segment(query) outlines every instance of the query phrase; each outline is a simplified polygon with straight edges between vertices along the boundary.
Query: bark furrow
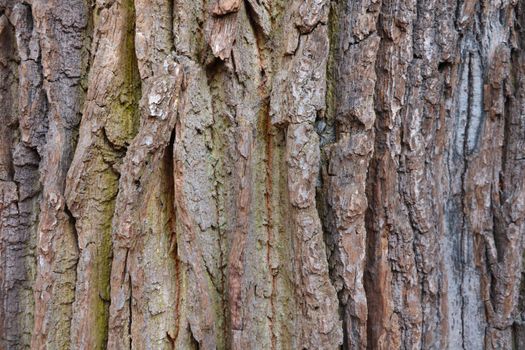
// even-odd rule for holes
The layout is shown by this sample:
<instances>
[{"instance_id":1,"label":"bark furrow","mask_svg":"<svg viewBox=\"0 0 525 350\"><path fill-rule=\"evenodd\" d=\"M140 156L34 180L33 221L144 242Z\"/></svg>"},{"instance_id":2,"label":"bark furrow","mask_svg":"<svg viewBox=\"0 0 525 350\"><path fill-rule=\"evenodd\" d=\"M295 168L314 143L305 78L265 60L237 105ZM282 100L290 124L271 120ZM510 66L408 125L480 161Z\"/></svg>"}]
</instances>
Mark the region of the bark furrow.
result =
<instances>
[{"instance_id":1,"label":"bark furrow","mask_svg":"<svg viewBox=\"0 0 525 350\"><path fill-rule=\"evenodd\" d=\"M0 349L519 349L525 347L525 288L523 258L525 218L525 1L521 0L41 0L0 0Z\"/></svg>"}]
</instances>

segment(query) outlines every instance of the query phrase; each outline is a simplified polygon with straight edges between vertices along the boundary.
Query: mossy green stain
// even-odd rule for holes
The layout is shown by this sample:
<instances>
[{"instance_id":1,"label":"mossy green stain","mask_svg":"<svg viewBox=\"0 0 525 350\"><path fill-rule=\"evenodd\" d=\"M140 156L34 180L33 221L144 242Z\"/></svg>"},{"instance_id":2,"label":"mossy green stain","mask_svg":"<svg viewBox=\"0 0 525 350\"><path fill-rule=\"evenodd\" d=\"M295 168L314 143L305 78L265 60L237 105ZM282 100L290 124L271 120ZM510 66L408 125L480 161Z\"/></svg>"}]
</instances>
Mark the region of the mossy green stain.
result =
<instances>
[{"instance_id":1,"label":"mossy green stain","mask_svg":"<svg viewBox=\"0 0 525 350\"><path fill-rule=\"evenodd\" d=\"M140 117L140 112L138 106L140 99L141 91L140 78L135 50L134 37L134 13L133 4L129 2L129 7L126 14L129 18L128 23L130 23L127 29L125 41L121 44L120 60L119 63L120 71L118 71L114 83L114 92L110 98L108 115L105 127L107 135L111 143L118 148L122 148L127 146L138 132Z\"/></svg>"},{"instance_id":2,"label":"mossy green stain","mask_svg":"<svg viewBox=\"0 0 525 350\"><path fill-rule=\"evenodd\" d=\"M116 164L124 155L125 149L137 133L139 122L140 79L135 55L134 38L134 12L133 1L125 1L122 15L126 17L127 28L118 54L120 61L108 95L106 115L100 117L105 117L104 134L99 134L99 140L94 147L94 156L91 160L85 182L86 198L95 203L98 210L90 214L81 216L80 227L96 226L91 228L95 241L95 246L87 249L93 249L92 253L93 285L92 294L88 296L91 306L89 311L93 320L92 329L94 349L104 349L107 343L109 314L111 267L112 251L112 223L119 184L119 174L112 168L111 164ZM89 211L90 204L85 203L84 207ZM96 16L95 10L92 16Z\"/></svg>"}]
</instances>

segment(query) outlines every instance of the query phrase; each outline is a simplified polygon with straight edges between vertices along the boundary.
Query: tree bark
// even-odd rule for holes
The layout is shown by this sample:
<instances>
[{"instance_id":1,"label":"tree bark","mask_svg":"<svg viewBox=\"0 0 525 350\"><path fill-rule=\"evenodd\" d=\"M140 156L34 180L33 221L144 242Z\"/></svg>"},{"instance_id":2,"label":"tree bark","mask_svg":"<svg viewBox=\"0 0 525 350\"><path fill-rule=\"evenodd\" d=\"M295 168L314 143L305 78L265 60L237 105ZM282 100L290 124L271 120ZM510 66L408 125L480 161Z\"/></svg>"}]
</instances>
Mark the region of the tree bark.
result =
<instances>
[{"instance_id":1,"label":"tree bark","mask_svg":"<svg viewBox=\"0 0 525 350\"><path fill-rule=\"evenodd\" d=\"M0 349L525 349L525 287L523 259L525 227L525 0L79 0L0 0Z\"/></svg>"}]
</instances>

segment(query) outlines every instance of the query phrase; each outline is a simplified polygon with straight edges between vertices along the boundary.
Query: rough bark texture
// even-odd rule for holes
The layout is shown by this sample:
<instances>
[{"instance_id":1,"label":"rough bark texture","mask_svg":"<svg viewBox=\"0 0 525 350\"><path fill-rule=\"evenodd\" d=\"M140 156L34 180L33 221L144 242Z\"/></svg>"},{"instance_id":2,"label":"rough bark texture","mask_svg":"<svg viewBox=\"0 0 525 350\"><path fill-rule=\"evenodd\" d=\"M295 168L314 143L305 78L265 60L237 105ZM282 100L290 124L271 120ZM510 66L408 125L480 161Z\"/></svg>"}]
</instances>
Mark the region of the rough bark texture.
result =
<instances>
[{"instance_id":1,"label":"rough bark texture","mask_svg":"<svg viewBox=\"0 0 525 350\"><path fill-rule=\"evenodd\" d=\"M523 264L525 225L525 0L0 0L0 349L525 349L525 268Z\"/></svg>"}]
</instances>

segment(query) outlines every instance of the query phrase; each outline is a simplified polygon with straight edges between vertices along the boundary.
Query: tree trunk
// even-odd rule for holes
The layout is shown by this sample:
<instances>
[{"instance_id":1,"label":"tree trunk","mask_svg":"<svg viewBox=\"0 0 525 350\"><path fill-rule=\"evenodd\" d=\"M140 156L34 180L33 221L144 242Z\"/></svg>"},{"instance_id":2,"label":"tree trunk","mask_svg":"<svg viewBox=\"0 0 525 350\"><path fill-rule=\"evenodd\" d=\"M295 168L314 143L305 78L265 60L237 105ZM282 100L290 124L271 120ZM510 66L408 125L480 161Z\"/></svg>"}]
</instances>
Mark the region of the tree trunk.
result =
<instances>
[{"instance_id":1,"label":"tree trunk","mask_svg":"<svg viewBox=\"0 0 525 350\"><path fill-rule=\"evenodd\" d=\"M525 228L525 0L37 0L0 0L0 349L525 349L525 271L522 262Z\"/></svg>"}]
</instances>

